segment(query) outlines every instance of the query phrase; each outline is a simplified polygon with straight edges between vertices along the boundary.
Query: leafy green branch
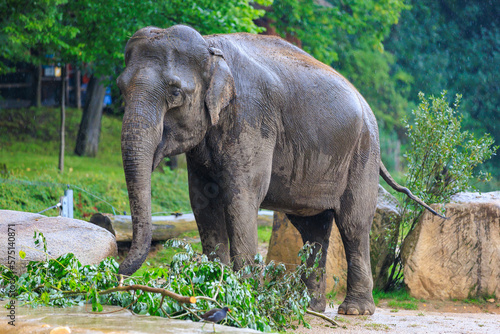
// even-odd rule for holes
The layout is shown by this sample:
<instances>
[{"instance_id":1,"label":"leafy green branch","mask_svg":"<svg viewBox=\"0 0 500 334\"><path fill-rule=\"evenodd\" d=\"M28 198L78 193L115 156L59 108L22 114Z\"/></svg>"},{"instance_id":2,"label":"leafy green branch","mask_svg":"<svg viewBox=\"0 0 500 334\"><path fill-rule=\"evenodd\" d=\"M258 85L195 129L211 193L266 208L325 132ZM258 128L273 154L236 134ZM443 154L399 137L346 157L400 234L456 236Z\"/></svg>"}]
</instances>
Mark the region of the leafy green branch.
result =
<instances>
[{"instance_id":1,"label":"leafy green branch","mask_svg":"<svg viewBox=\"0 0 500 334\"><path fill-rule=\"evenodd\" d=\"M161 316L171 318L199 321L201 314L215 307L229 306L233 311L226 320L228 325L251 328L263 331L282 331L301 323L308 326L304 315L311 312L307 310L310 298L302 278L311 274L317 267L308 268L306 264L307 259L312 253L312 245L306 244L300 254L303 262L293 271L287 271L283 264L265 263L260 255L256 256L254 261L237 272L217 261L209 261L206 256L194 252L190 245L177 240L169 240L166 247L181 248L168 266L151 269L138 276L122 277L118 276L118 263L112 258L105 259L100 264L83 266L73 254L67 254L55 259L29 263L25 273L17 277L5 267L0 267L0 296L7 296L8 291L15 290L17 299L28 305L66 306L92 304L92 311L102 312L104 305L116 305L131 310L134 314ZM42 234L37 234L34 239L45 244Z\"/></svg>"}]
</instances>

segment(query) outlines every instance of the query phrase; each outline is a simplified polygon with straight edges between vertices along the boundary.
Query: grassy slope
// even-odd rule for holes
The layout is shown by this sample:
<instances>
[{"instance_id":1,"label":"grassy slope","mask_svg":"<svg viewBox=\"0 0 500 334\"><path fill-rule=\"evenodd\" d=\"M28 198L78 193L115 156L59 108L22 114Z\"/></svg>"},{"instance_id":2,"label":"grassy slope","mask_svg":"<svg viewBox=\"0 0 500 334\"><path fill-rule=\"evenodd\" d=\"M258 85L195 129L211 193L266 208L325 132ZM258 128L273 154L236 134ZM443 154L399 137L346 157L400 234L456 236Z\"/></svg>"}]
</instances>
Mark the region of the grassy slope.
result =
<instances>
[{"instance_id":1,"label":"grassy slope","mask_svg":"<svg viewBox=\"0 0 500 334\"><path fill-rule=\"evenodd\" d=\"M59 110L50 108L23 110L0 110L0 198L0 209L6 209L30 212L38 212L57 203L63 194L67 184L74 186L75 218L87 218L96 211L113 213L113 206L117 214L129 210L129 206L121 159L120 139L121 119L103 115L99 150L97 158L79 157L73 153L76 137L81 116L81 111L71 108L67 110L65 163L64 173L58 173L59 135ZM187 187L187 174L184 168L172 172L165 167L165 173L155 172L152 177L153 196L152 211L157 212L190 211ZM51 210L43 213L50 216L57 216L57 210Z\"/></svg>"}]
</instances>

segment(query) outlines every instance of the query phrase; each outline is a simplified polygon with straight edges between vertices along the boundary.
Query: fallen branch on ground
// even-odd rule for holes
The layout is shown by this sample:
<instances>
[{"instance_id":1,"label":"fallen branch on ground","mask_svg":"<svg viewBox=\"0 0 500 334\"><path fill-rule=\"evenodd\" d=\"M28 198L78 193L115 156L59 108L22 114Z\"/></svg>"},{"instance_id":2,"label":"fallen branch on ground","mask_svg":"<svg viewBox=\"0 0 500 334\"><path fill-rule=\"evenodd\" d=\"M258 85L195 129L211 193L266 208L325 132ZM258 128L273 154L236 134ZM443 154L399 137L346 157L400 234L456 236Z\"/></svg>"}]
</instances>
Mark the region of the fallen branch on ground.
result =
<instances>
[{"instance_id":1,"label":"fallen branch on ground","mask_svg":"<svg viewBox=\"0 0 500 334\"><path fill-rule=\"evenodd\" d=\"M166 296L171 298L182 304L187 303L191 304L196 303L196 297L192 296L183 296L168 290L161 288L156 288L143 285L139 285L135 284L135 285L124 286L120 286L112 288L98 292L100 296L101 295L122 291L132 291L141 290L146 292L157 293L161 294L162 296Z\"/></svg>"},{"instance_id":2,"label":"fallen branch on ground","mask_svg":"<svg viewBox=\"0 0 500 334\"><path fill-rule=\"evenodd\" d=\"M323 314L307 309L306 312L308 314L310 314L321 318L328 321L334 325L338 327L340 327L340 326L336 321L331 318L330 318Z\"/></svg>"}]
</instances>

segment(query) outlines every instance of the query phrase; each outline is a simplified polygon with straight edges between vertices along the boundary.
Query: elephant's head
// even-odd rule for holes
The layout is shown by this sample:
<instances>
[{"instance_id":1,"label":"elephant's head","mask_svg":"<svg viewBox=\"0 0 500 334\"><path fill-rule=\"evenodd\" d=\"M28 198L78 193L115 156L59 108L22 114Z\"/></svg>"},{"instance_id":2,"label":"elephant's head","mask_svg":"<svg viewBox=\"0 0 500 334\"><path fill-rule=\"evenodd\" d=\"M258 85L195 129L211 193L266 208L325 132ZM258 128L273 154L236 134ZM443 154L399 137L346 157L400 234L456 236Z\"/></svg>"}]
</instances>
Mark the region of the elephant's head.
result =
<instances>
[{"instance_id":1,"label":"elephant's head","mask_svg":"<svg viewBox=\"0 0 500 334\"><path fill-rule=\"evenodd\" d=\"M193 29L185 26L174 26L167 29L149 27L141 29L132 36L126 45L125 56L126 68L116 81L125 100L125 111L122 130L122 155L133 223L133 240L129 254L121 265L119 272L128 275L133 273L142 265L149 251L152 236L151 217L151 174L164 157L178 154L193 149L202 141L209 127L218 123L220 113L229 103L234 96L234 83L232 75L220 50L210 47L202 36Z\"/></svg>"}]
</instances>

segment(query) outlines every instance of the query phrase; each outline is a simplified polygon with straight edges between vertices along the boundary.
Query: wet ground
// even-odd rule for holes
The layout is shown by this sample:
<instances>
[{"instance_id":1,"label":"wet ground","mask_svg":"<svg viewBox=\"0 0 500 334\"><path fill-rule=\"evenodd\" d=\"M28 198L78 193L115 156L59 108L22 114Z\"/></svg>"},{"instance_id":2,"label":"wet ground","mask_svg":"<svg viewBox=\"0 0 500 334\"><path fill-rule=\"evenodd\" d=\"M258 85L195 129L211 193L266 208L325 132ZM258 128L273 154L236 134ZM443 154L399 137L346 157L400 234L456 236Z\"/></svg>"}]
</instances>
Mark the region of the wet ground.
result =
<instances>
[{"instance_id":1,"label":"wet ground","mask_svg":"<svg viewBox=\"0 0 500 334\"><path fill-rule=\"evenodd\" d=\"M307 318L312 327L311 330L303 327L288 332L297 334L356 333L435 333L457 334L468 333L483 333L496 334L500 333L500 304L494 303L479 305L467 305L461 302L423 302L416 311L390 309L382 301L373 316L337 316L337 307L327 308L325 315L335 319L341 327L334 327L324 320L311 316ZM68 308L41 307L33 309L26 307L16 308L16 327L8 325L6 316L0 323L0 333L14 333L25 334L38 333L49 334L60 333L99 334L103 333L126 334L181 333L212 333L213 329L211 324L204 325L198 322L171 320L158 317L138 316L117 307L106 306L103 313L97 314L90 312L90 305ZM238 329L225 326L215 325L216 333L259 333L248 329ZM7 313L4 306L7 301L0 301L0 309ZM70 331L65 330L66 326Z\"/></svg>"},{"instance_id":2,"label":"wet ground","mask_svg":"<svg viewBox=\"0 0 500 334\"><path fill-rule=\"evenodd\" d=\"M375 314L371 316L339 316L336 308L327 308L325 315L335 319L340 324L342 328L333 328L331 324L315 317L307 317L313 328L307 329L302 327L292 332L299 334L352 333L374 333L378 332L403 334L410 333L443 333L450 334L477 333L500 334L500 307L495 304L479 306L471 305L465 305L460 302L443 302L437 301L419 304L419 310L397 310L389 308L377 308Z\"/></svg>"},{"instance_id":3,"label":"wet ground","mask_svg":"<svg viewBox=\"0 0 500 334\"><path fill-rule=\"evenodd\" d=\"M91 313L91 305L67 308L47 307L39 307L35 308L25 307L17 307L15 314L15 326L8 325L10 319L6 317L7 311L4 306L8 301L0 301L1 316L0 321L0 333L5 334L129 334L142 334L213 333L214 328L218 334L231 333L240 334L261 333L250 329L241 329L208 323L168 319L157 317L134 315L130 312L119 307L105 305L103 313Z\"/></svg>"}]
</instances>

